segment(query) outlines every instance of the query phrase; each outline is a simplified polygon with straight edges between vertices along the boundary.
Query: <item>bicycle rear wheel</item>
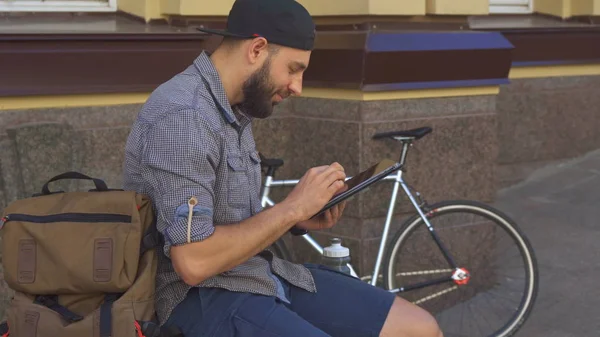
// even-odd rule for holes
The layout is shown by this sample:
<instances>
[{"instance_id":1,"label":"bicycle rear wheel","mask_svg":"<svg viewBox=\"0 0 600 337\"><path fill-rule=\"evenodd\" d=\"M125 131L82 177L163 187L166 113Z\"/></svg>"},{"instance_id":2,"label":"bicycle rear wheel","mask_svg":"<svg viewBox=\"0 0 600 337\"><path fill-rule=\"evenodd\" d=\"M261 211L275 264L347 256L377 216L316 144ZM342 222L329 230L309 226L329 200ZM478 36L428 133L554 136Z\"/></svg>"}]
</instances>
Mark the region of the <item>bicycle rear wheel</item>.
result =
<instances>
[{"instance_id":1,"label":"bicycle rear wheel","mask_svg":"<svg viewBox=\"0 0 600 337\"><path fill-rule=\"evenodd\" d=\"M431 206L426 216L441 241L460 269L453 268L436 243L429 229L421 217L416 215L406 221L390 243L384 266L384 280L388 290L398 289L398 295L426 309L435 316L445 337L460 336L485 337L506 337L514 335L530 315L538 290L538 276L537 263L529 241L515 223L503 213L487 205L471 201L446 201Z\"/></svg>"}]
</instances>

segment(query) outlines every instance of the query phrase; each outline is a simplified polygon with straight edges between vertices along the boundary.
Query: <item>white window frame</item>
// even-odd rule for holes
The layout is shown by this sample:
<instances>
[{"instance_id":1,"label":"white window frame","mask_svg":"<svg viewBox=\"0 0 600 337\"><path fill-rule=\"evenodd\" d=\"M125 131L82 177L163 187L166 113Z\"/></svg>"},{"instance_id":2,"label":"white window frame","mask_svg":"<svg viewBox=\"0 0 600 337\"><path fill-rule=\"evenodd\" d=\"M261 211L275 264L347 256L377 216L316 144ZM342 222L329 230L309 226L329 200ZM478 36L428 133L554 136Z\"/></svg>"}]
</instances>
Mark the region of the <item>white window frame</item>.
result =
<instances>
[{"instance_id":1,"label":"white window frame","mask_svg":"<svg viewBox=\"0 0 600 337\"><path fill-rule=\"evenodd\" d=\"M117 0L97 1L88 1L84 0L72 1L50 0L0 0L0 12L117 12Z\"/></svg>"},{"instance_id":2,"label":"white window frame","mask_svg":"<svg viewBox=\"0 0 600 337\"><path fill-rule=\"evenodd\" d=\"M490 14L526 14L533 13L533 0L490 0L490 8L489 10Z\"/></svg>"}]
</instances>

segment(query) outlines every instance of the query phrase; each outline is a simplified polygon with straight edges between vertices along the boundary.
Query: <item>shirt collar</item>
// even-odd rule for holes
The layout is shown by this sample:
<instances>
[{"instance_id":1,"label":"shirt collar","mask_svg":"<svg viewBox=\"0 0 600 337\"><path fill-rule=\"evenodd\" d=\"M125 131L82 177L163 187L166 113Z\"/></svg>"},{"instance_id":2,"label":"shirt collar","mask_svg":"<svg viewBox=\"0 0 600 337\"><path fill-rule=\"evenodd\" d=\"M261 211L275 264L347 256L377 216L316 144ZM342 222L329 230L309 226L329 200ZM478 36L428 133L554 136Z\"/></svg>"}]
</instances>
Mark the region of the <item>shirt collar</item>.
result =
<instances>
[{"instance_id":1,"label":"shirt collar","mask_svg":"<svg viewBox=\"0 0 600 337\"><path fill-rule=\"evenodd\" d=\"M228 122L237 124L238 126L246 124L252 120L247 114L243 113L240 108L235 107L233 110L228 100L226 93L218 73L211 60L208 52L204 51L195 59L194 64L203 79L207 85L209 90L219 109Z\"/></svg>"}]
</instances>

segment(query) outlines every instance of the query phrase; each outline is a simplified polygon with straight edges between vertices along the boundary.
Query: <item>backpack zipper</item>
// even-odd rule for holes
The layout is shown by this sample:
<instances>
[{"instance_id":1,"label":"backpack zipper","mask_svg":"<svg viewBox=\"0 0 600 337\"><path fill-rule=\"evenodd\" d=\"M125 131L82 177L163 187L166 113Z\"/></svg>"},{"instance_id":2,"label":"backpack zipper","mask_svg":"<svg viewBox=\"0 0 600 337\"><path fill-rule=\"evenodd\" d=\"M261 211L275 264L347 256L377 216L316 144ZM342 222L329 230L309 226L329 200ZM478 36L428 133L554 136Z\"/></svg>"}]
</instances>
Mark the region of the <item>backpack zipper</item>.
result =
<instances>
[{"instance_id":1,"label":"backpack zipper","mask_svg":"<svg viewBox=\"0 0 600 337\"><path fill-rule=\"evenodd\" d=\"M0 223L0 229L7 221L19 221L37 223L68 222L84 222L88 223L103 222L131 222L131 216L127 215L115 214L91 213L65 213L41 216L37 215L21 214L16 213L14 214L10 214L3 217Z\"/></svg>"}]
</instances>

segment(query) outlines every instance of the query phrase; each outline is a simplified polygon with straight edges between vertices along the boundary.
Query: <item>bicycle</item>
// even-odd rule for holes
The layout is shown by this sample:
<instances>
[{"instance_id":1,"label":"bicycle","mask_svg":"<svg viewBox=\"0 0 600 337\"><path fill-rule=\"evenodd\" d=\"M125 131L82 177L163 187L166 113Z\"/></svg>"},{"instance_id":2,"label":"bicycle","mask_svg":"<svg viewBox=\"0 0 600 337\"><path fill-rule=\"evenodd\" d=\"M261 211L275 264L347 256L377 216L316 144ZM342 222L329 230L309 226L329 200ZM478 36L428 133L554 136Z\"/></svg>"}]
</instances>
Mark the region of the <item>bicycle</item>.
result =
<instances>
[{"instance_id":1,"label":"bicycle","mask_svg":"<svg viewBox=\"0 0 600 337\"><path fill-rule=\"evenodd\" d=\"M431 127L422 127L417 129L379 133L372 136L374 140L392 139L400 142L402 146L399 162L403 168L383 178L394 183L374 269L371 274L359 278L375 287L381 278L384 282L383 288L405 298L434 314L445 336L490 336L503 337L512 336L520 329L531 313L538 291L538 269L534 252L527 238L515 222L502 212L481 202L466 200L448 200L429 205L417 190L414 194L403 178L408 150L418 140L432 132ZM274 180L276 170L285 164L282 159L265 158L261 153L261 162L265 175L261 196L263 207L275 205L269 196L272 187L293 186L300 180ZM401 186L416 213L403 222L389 243L386 245L400 188ZM503 268L514 269L505 256L498 261L492 260L490 255L498 250L499 245L511 241L517 246L513 253L523 265L520 269L524 274L520 287L515 273L502 275ZM448 220L458 215L481 216L480 221L459 221L458 227L449 227L441 224L439 220ZM270 247L276 256L289 260L291 255L283 239L279 239ZM492 310L495 317L483 317L484 311L499 303L504 304L514 299L507 315L498 315L497 310ZM309 233L300 236L321 255L323 251L322 247ZM498 284L503 281L509 284L508 289L498 292ZM480 317L492 329L482 330L479 321ZM474 242L478 251L472 255L469 244ZM359 277L350 262L352 276ZM466 322L464 312L466 308L469 312ZM501 263L500 268L495 268L495 262ZM454 325L460 326L461 331L456 331ZM466 326L470 329L465 332L461 329ZM488 225L482 230L475 227ZM482 307L473 311L472 306ZM465 232L456 235L456 230ZM443 275L433 279L433 275ZM428 289L432 289L430 293L424 293ZM432 264L428 268L423 264Z\"/></svg>"}]
</instances>

